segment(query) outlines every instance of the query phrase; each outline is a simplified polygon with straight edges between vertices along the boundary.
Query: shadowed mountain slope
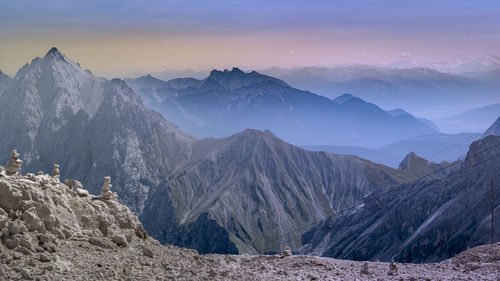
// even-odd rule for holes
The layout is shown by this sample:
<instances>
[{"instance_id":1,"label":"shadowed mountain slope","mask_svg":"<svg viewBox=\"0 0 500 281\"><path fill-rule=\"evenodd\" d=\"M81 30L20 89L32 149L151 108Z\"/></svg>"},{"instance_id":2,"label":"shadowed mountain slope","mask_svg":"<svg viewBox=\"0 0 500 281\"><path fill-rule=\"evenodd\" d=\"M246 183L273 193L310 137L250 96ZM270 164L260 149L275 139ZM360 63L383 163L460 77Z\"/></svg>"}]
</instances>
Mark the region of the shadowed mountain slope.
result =
<instances>
[{"instance_id":1,"label":"shadowed mountain slope","mask_svg":"<svg viewBox=\"0 0 500 281\"><path fill-rule=\"evenodd\" d=\"M498 170L500 169L500 137L489 136L473 143L465 160L458 169L442 179L424 179L414 183L393 188L381 195L376 195L365 198L364 203L342 215L337 219L331 218L324 221L302 236L303 246L298 252L338 258L360 260L380 260L387 261L392 259L403 262L428 262L446 259L468 248L490 242L490 181L499 182ZM495 224L500 223L500 206L495 208ZM498 184L495 187L495 203L500 198ZM495 237L497 242L500 238L498 231Z\"/></svg>"},{"instance_id":2,"label":"shadowed mountain slope","mask_svg":"<svg viewBox=\"0 0 500 281\"><path fill-rule=\"evenodd\" d=\"M279 251L282 241L288 241L289 245L296 247L300 245L299 231L294 236L277 239L283 234L298 229L306 230L305 226L361 201L368 194L381 192L389 186L414 179L418 176L413 170L396 170L352 156L337 155L321 152L311 152L286 143L266 132L246 130L227 138L221 139L204 139L194 142L191 161L182 169L169 176L163 184L151 192L141 218L146 228L155 237L163 242L171 243L177 239L179 230L173 228L174 222L184 224L196 221L197 217L206 213L229 232L231 239L241 252L256 252Z\"/></svg>"}]
</instances>

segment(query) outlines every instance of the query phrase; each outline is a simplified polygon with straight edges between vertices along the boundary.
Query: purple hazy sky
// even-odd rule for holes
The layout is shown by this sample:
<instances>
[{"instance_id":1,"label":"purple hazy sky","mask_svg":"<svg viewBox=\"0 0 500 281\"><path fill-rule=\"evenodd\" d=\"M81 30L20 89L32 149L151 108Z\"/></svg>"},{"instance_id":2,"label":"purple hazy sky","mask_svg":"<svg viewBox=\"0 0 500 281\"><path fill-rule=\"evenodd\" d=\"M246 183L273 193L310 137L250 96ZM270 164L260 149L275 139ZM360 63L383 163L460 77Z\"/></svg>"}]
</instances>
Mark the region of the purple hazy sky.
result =
<instances>
[{"instance_id":1,"label":"purple hazy sky","mask_svg":"<svg viewBox=\"0 0 500 281\"><path fill-rule=\"evenodd\" d=\"M42 56L52 46L56 46L70 57L98 74L111 75L185 68L201 69L233 67L258 68L276 66L330 65L348 63L382 63L410 59L420 63L458 58L466 58L500 53L500 1L486 1L436 0L432 1L378 0L319 1L279 0L271 1L249 0L213 0L209 1L179 0L166 1L152 0L89 0L85 1L65 0L44 1L32 0L0 1L0 69L11 74L35 56Z\"/></svg>"}]
</instances>

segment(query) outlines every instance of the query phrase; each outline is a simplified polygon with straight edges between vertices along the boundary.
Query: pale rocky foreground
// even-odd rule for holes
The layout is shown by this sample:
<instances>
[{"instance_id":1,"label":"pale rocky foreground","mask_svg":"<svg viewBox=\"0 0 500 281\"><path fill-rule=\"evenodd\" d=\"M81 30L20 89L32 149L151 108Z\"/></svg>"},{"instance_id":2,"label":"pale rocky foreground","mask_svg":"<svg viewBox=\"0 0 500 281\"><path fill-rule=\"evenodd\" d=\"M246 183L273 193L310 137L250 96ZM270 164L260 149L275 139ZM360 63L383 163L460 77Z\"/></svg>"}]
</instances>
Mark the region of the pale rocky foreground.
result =
<instances>
[{"instance_id":1,"label":"pale rocky foreground","mask_svg":"<svg viewBox=\"0 0 500 281\"><path fill-rule=\"evenodd\" d=\"M500 244L478 247L467 251L450 260L435 264L395 264L376 262L358 262L308 256L199 255L196 251L161 244L146 234L136 216L126 207L116 201L116 196L111 191L110 178L105 178L101 196L89 195L76 180L66 180L64 185L59 180L59 166L55 167L53 175L42 174L22 176L18 172L22 162L11 161L7 168L0 167L0 276L0 280L16 280L20 279L39 280L500 280ZM17 160L19 155L13 153L12 159Z\"/></svg>"}]
</instances>

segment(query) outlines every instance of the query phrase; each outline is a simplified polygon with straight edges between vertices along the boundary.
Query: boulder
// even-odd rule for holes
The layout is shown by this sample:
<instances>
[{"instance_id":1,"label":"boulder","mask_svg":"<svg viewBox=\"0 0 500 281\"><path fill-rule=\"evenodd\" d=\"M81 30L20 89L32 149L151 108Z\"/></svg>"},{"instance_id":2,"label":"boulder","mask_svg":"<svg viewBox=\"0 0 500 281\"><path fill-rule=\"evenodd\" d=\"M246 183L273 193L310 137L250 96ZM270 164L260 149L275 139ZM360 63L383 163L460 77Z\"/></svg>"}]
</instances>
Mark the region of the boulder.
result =
<instances>
[{"instance_id":1,"label":"boulder","mask_svg":"<svg viewBox=\"0 0 500 281\"><path fill-rule=\"evenodd\" d=\"M89 243L95 246L97 246L103 248L109 249L113 248L113 244L107 239L102 237L90 237L88 240Z\"/></svg>"},{"instance_id":2,"label":"boulder","mask_svg":"<svg viewBox=\"0 0 500 281\"><path fill-rule=\"evenodd\" d=\"M9 238L4 241L5 246L9 249L13 249L19 246L19 240L16 238Z\"/></svg>"},{"instance_id":3,"label":"boulder","mask_svg":"<svg viewBox=\"0 0 500 281\"><path fill-rule=\"evenodd\" d=\"M143 247L143 255L149 257L153 257L154 255L152 250L146 247Z\"/></svg>"},{"instance_id":4,"label":"boulder","mask_svg":"<svg viewBox=\"0 0 500 281\"><path fill-rule=\"evenodd\" d=\"M112 239L113 242L117 245L121 247L126 247L128 246L126 237L123 235L114 235Z\"/></svg>"},{"instance_id":5,"label":"boulder","mask_svg":"<svg viewBox=\"0 0 500 281\"><path fill-rule=\"evenodd\" d=\"M17 234L19 234L27 232L28 230L24 224L20 221L10 221L7 223L10 235Z\"/></svg>"},{"instance_id":6,"label":"boulder","mask_svg":"<svg viewBox=\"0 0 500 281\"><path fill-rule=\"evenodd\" d=\"M43 223L38 216L35 207L31 207L31 208L25 211L22 216L23 222L24 220L29 231L33 231L41 229L43 225Z\"/></svg>"},{"instance_id":7,"label":"boulder","mask_svg":"<svg viewBox=\"0 0 500 281\"><path fill-rule=\"evenodd\" d=\"M76 188L76 190L75 190L78 196L79 195L80 197L84 197L89 196L89 192L86 190L82 188Z\"/></svg>"}]
</instances>

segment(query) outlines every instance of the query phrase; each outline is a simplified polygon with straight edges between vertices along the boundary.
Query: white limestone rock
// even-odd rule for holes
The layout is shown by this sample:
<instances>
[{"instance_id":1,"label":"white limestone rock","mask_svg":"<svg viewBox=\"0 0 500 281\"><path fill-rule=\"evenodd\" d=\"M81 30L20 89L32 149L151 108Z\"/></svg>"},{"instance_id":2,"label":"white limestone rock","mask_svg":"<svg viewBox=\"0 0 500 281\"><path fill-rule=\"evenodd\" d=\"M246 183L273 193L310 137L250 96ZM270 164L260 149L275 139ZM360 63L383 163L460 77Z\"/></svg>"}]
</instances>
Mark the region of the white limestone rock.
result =
<instances>
[{"instance_id":1,"label":"white limestone rock","mask_svg":"<svg viewBox=\"0 0 500 281\"><path fill-rule=\"evenodd\" d=\"M75 188L78 189L83 189L83 185L78 180L70 179L65 179L63 183L71 189Z\"/></svg>"},{"instance_id":2,"label":"white limestone rock","mask_svg":"<svg viewBox=\"0 0 500 281\"><path fill-rule=\"evenodd\" d=\"M90 195L88 191L82 188L76 188L76 190L75 190L78 196L79 195L81 197L85 197Z\"/></svg>"}]
</instances>

